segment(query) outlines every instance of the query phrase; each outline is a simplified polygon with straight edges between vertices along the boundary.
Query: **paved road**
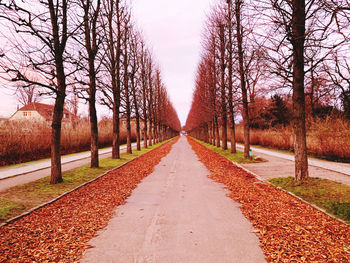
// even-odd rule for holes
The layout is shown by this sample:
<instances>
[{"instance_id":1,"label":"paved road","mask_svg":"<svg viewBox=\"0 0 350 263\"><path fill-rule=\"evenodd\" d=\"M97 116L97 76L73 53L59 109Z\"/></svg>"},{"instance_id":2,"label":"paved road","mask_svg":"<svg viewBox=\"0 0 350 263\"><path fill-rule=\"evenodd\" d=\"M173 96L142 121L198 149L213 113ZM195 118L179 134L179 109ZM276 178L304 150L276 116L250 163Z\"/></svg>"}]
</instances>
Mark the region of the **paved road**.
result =
<instances>
[{"instance_id":1,"label":"paved road","mask_svg":"<svg viewBox=\"0 0 350 263\"><path fill-rule=\"evenodd\" d=\"M51 163L50 159L45 159L34 162L25 163L8 167L0 168L0 192L17 185L26 183L34 181L46 176L50 176L51 167ZM90 163L90 152L84 152L80 153L68 155L62 157L62 171L67 171L84 165ZM100 159L111 157L111 148L99 149L99 155ZM124 144L121 148L121 152L126 152L126 147ZM133 148L136 148L136 144L133 144Z\"/></svg>"},{"instance_id":2,"label":"paved road","mask_svg":"<svg viewBox=\"0 0 350 263\"><path fill-rule=\"evenodd\" d=\"M141 182L128 199L126 204L116 209L116 213L107 226L94 238L89 243L94 247L87 250L81 262L159 262L163 263L172 262L221 262L239 262L251 263L266 262L259 246L259 241L256 235L252 233L251 223L241 213L239 205L226 196L226 192L223 185L214 182L206 176L209 172L197 157L187 142L186 137L181 137L167 156L155 167L155 171Z\"/></svg>"}]
</instances>

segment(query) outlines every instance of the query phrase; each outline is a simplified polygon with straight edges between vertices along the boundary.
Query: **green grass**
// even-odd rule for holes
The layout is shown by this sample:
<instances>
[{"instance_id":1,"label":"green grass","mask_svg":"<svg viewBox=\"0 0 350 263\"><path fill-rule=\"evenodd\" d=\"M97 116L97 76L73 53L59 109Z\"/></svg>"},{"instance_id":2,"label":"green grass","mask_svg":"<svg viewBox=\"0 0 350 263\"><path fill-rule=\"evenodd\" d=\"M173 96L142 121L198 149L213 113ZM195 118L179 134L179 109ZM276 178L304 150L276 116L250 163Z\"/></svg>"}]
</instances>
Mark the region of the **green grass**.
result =
<instances>
[{"instance_id":1,"label":"green grass","mask_svg":"<svg viewBox=\"0 0 350 263\"><path fill-rule=\"evenodd\" d=\"M32 182L10 188L0 193L0 223L25 212L32 208L49 201L103 174L108 171L136 158L167 142L166 140L164 142L154 145L140 151L133 150L133 154L121 153L121 159L110 159L112 158L100 159L100 168L91 168L87 165L70 170L63 173L63 183L52 185L50 185L50 177L48 176Z\"/></svg>"},{"instance_id":2,"label":"green grass","mask_svg":"<svg viewBox=\"0 0 350 263\"><path fill-rule=\"evenodd\" d=\"M199 140L192 137L194 140L200 143L209 149L221 155L234 162L241 163L255 163L259 161L254 160L254 154L252 159L253 160L244 158L244 154L242 151L238 151L234 154L233 155L230 151L230 149L224 150L220 147L217 147Z\"/></svg>"},{"instance_id":3,"label":"green grass","mask_svg":"<svg viewBox=\"0 0 350 263\"><path fill-rule=\"evenodd\" d=\"M7 200L4 200L0 199L0 221L6 220L8 218L13 214L22 211L24 208L24 206Z\"/></svg>"},{"instance_id":4,"label":"green grass","mask_svg":"<svg viewBox=\"0 0 350 263\"><path fill-rule=\"evenodd\" d=\"M274 178L267 181L271 182L274 185L279 187L300 197L306 201L326 210L329 213L350 223L350 186L346 185L326 179L322 179L315 177L309 178L308 180L299 182L295 181L294 177L287 177L285 178Z\"/></svg>"}]
</instances>

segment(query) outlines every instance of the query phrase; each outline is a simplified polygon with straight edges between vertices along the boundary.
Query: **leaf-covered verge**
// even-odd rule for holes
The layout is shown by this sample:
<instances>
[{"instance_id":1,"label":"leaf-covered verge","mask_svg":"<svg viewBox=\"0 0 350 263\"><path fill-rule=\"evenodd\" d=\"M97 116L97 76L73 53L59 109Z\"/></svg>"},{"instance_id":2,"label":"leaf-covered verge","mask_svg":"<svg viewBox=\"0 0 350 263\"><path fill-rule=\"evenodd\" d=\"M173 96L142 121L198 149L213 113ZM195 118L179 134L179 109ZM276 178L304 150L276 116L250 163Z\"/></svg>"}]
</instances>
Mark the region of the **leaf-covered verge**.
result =
<instances>
[{"instance_id":1,"label":"leaf-covered verge","mask_svg":"<svg viewBox=\"0 0 350 263\"><path fill-rule=\"evenodd\" d=\"M147 147L147 149L143 149L140 151L133 151L133 154L122 153L120 159L111 159L113 158L100 159L100 168L90 168L90 164L64 172L63 175L64 182L59 184L51 185L50 182L50 176L45 177L35 181L10 188L0 193L0 223L19 215L33 208L51 200L99 176L108 171L120 166L157 147L166 142L164 142Z\"/></svg>"},{"instance_id":2,"label":"leaf-covered verge","mask_svg":"<svg viewBox=\"0 0 350 263\"><path fill-rule=\"evenodd\" d=\"M199 140L192 137L191 136L192 139L206 147L215 152L221 155L234 162L241 163L255 163L265 161L267 161L260 158L259 159L261 160L255 160L256 155L255 157L254 154L252 157L254 158L250 159L244 158L244 154L242 151L238 151L237 149L237 152L233 154L230 151L230 149L224 150L220 147L215 146L204 142Z\"/></svg>"},{"instance_id":3,"label":"leaf-covered verge","mask_svg":"<svg viewBox=\"0 0 350 263\"><path fill-rule=\"evenodd\" d=\"M350 227L334 219L318 210L270 184L259 181L252 175L240 168L236 166L229 160L203 146L189 138L189 142L200 159L210 171L210 178L226 185L230 192L228 196L241 204L241 209L246 218L250 220L260 240L262 249L268 262L346 262L350 262Z\"/></svg>"},{"instance_id":4,"label":"leaf-covered verge","mask_svg":"<svg viewBox=\"0 0 350 263\"><path fill-rule=\"evenodd\" d=\"M0 228L0 262L77 262L82 256L83 251L88 247L87 242L96 235L96 231L106 226L111 217L116 206L124 204L126 199L141 180L152 172L155 165L159 163L162 157L168 154L176 140L174 140L144 155L109 173L93 182L78 189L64 196L53 203L41 208L22 218L10 224Z\"/></svg>"},{"instance_id":5,"label":"leaf-covered verge","mask_svg":"<svg viewBox=\"0 0 350 263\"><path fill-rule=\"evenodd\" d=\"M276 186L280 187L289 192L291 192L296 195L307 201L316 205L321 208L325 209L329 213L333 215L349 222L350 224L350 186L346 185L336 182L330 180L318 178L310 178L305 181L297 181L292 177L288 177L284 178L275 178L267 180Z\"/></svg>"}]
</instances>

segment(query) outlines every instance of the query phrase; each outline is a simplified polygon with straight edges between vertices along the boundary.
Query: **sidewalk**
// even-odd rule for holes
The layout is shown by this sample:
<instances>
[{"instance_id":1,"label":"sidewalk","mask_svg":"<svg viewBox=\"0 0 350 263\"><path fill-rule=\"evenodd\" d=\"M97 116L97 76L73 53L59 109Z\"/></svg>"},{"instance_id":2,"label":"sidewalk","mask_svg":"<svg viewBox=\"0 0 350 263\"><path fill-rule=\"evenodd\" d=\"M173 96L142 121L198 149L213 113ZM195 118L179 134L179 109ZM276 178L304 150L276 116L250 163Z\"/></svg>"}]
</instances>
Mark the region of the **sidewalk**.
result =
<instances>
[{"instance_id":1,"label":"sidewalk","mask_svg":"<svg viewBox=\"0 0 350 263\"><path fill-rule=\"evenodd\" d=\"M0 180L8 178L33 172L45 169L51 167L51 161L52 160L48 159L41 160L9 166L7 167L0 167ZM71 154L62 156L61 161L62 165L72 162L84 159L90 158L91 154L89 150L84 152ZM111 147L107 148L99 149L99 155L103 155L111 153ZM124 145L120 147L121 150L125 150L126 146ZM136 145L132 143L133 147Z\"/></svg>"},{"instance_id":2,"label":"sidewalk","mask_svg":"<svg viewBox=\"0 0 350 263\"><path fill-rule=\"evenodd\" d=\"M50 158L42 160L26 163L0 168L0 192L10 188L17 185L31 182L50 175L51 165ZM88 164L90 161L90 151L63 156L62 157L62 172L64 172ZM111 148L99 149L99 159L107 158L111 157ZM126 151L126 144L120 147L122 153ZM137 144L132 144L135 149Z\"/></svg>"},{"instance_id":3,"label":"sidewalk","mask_svg":"<svg viewBox=\"0 0 350 263\"><path fill-rule=\"evenodd\" d=\"M241 166L265 180L278 177L287 177L289 176L294 177L295 173L294 156L289 154L276 152L271 150L263 149L252 147L253 154L258 156L267 160L267 162L253 163L240 163ZM342 163L338 163L320 160L313 158L309 158L309 175L312 177L317 177L332 180L343 184L350 185L350 172L348 167L350 164ZM242 145L237 147L238 148L243 149ZM343 172L336 172L341 171Z\"/></svg>"},{"instance_id":4,"label":"sidewalk","mask_svg":"<svg viewBox=\"0 0 350 263\"><path fill-rule=\"evenodd\" d=\"M309 166L313 166L345 174L350 176L350 163L330 162L332 161L323 160L310 157L308 157ZM254 147L249 147L251 148L254 155L259 155L263 154L288 160L295 162L294 161L294 155L286 153L278 152L273 150L265 149ZM244 149L243 145L237 144L237 148L241 150L243 150Z\"/></svg>"},{"instance_id":5,"label":"sidewalk","mask_svg":"<svg viewBox=\"0 0 350 263\"><path fill-rule=\"evenodd\" d=\"M93 247L87 250L81 262L203 262L240 262L251 263L266 262L259 246L259 241L256 235L252 233L251 223L243 216L238 204L227 197L223 186L207 178L209 172L197 157L187 142L186 137L181 137L170 152L155 168L153 173L143 180L128 199L126 204L116 209L116 213L107 226L98 235L88 243Z\"/></svg>"}]
</instances>

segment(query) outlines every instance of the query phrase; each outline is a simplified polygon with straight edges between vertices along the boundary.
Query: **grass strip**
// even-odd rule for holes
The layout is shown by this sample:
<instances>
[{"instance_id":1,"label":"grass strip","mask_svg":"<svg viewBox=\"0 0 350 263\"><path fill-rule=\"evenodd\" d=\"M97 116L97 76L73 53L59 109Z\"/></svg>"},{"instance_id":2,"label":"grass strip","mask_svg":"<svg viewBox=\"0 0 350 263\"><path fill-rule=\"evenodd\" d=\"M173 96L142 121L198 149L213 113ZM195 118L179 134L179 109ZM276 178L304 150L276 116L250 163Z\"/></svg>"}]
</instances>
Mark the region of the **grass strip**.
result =
<instances>
[{"instance_id":1,"label":"grass strip","mask_svg":"<svg viewBox=\"0 0 350 263\"><path fill-rule=\"evenodd\" d=\"M238 151L238 149L236 153L231 153L230 150L231 149L223 150L222 147L218 147L191 137L192 139L206 147L211 150L221 155L234 162L241 163L254 163L261 162L261 161L261 160L258 161L254 159L257 156L251 156L254 158L250 159L244 158L244 154L242 151ZM262 158L262 162L267 160L264 160Z\"/></svg>"},{"instance_id":2,"label":"grass strip","mask_svg":"<svg viewBox=\"0 0 350 263\"><path fill-rule=\"evenodd\" d=\"M350 186L346 185L326 179L316 178L318 177L312 177L307 180L299 182L295 181L294 177L288 177L284 178L275 178L268 180L272 184L294 194L299 197L308 202L314 204L322 209L338 218L342 219L350 223Z\"/></svg>"},{"instance_id":3,"label":"grass strip","mask_svg":"<svg viewBox=\"0 0 350 263\"><path fill-rule=\"evenodd\" d=\"M11 218L15 217L55 198L103 174L108 171L118 167L142 155L167 142L165 141L151 146L144 150L144 148L140 151L133 150L133 154L121 153L121 159L111 159L113 158L100 159L100 168L90 168L89 164L64 172L63 175L64 182L56 185L50 185L50 176L44 177L35 181L10 188L0 193L0 224Z\"/></svg>"}]
</instances>

